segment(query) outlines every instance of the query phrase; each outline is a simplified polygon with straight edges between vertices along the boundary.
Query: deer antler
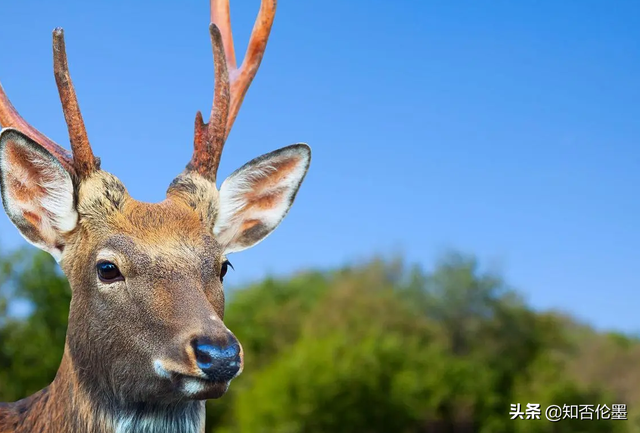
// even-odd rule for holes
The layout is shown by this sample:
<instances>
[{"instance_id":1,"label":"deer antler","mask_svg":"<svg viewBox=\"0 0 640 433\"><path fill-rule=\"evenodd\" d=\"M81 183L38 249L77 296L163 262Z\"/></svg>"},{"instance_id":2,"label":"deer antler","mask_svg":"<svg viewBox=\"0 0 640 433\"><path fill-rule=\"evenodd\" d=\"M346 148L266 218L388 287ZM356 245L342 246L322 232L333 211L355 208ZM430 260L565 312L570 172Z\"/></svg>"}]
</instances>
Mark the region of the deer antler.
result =
<instances>
[{"instance_id":1,"label":"deer antler","mask_svg":"<svg viewBox=\"0 0 640 433\"><path fill-rule=\"evenodd\" d=\"M69 152L44 135L24 120L13 106L0 84L0 123L4 127L12 127L22 132L38 143L56 157L68 172L75 174L75 170L73 164L73 159Z\"/></svg>"},{"instance_id":2,"label":"deer antler","mask_svg":"<svg viewBox=\"0 0 640 433\"><path fill-rule=\"evenodd\" d=\"M191 161L187 167L188 170L195 170L204 177L214 181L226 135L226 129L230 98L229 79L221 33L216 24L211 23L209 27L214 55L214 72L215 76L214 95L214 101L209 122L204 124L201 111L196 113L194 144L194 152Z\"/></svg>"},{"instance_id":3,"label":"deer antler","mask_svg":"<svg viewBox=\"0 0 640 433\"><path fill-rule=\"evenodd\" d=\"M196 113L194 145L194 154L186 169L194 170L210 180L215 181L223 147L248 89L259 68L267 43L275 15L276 0L262 0L260 10L254 26L245 56L241 66L237 69L230 18L229 0L210 0L211 16L210 31L214 54L215 81L213 106L209 122L204 124L201 112Z\"/></svg>"},{"instance_id":4,"label":"deer antler","mask_svg":"<svg viewBox=\"0 0 640 433\"><path fill-rule=\"evenodd\" d=\"M86 130L68 68L64 37L64 33L62 28L56 28L53 33L54 71L55 78L57 85L69 134L70 142L73 154L74 166L79 177L83 178L99 168L99 164L93 154L88 138Z\"/></svg>"},{"instance_id":5,"label":"deer antler","mask_svg":"<svg viewBox=\"0 0 640 433\"><path fill-rule=\"evenodd\" d=\"M82 179L95 170L99 169L99 160L93 155L68 69L63 30L57 27L53 33L54 73L68 128L73 155L40 132L21 117L8 98L0 84L0 122L3 127L13 127L27 135L57 158L66 170Z\"/></svg>"}]
</instances>

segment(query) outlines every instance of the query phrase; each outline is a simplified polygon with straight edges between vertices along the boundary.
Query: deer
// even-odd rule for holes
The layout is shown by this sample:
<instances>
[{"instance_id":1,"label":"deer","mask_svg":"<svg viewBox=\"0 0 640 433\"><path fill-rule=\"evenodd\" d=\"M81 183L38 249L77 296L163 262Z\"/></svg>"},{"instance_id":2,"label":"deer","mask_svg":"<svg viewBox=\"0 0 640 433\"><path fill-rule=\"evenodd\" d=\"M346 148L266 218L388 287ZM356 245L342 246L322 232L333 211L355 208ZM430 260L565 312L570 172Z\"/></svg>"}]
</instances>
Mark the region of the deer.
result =
<instances>
[{"instance_id":1,"label":"deer","mask_svg":"<svg viewBox=\"0 0 640 433\"><path fill-rule=\"evenodd\" d=\"M0 433L89 433L186 433L205 432L205 401L221 398L244 368L243 346L224 323L225 295L222 282L230 265L228 255L253 247L270 235L288 213L311 164L311 148L305 143L294 144L255 158L232 173L217 187L216 178L222 151L248 89L260 65L275 17L276 0L262 0L244 59L238 67L235 56L228 0L210 0L210 33L214 62L214 94L210 118L205 124L201 111L196 113L193 155L183 171L171 182L162 203L144 203L131 198L121 180L101 169L101 160L93 154L69 71L62 28L53 30L54 74L68 131L71 153L24 121L0 85L0 191L5 212L26 241L53 256L69 281L72 294L63 357L51 385L18 402L0 404Z\"/></svg>"}]
</instances>

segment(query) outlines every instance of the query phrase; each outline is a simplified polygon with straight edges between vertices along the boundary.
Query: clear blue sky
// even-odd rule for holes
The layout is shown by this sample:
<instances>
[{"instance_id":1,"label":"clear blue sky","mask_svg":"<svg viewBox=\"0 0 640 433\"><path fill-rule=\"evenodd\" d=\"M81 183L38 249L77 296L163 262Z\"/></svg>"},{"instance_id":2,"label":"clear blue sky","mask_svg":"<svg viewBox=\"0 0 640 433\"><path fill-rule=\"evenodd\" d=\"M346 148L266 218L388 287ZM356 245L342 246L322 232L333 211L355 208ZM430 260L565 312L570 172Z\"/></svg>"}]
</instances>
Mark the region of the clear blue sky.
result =
<instances>
[{"instance_id":1,"label":"clear blue sky","mask_svg":"<svg viewBox=\"0 0 640 433\"><path fill-rule=\"evenodd\" d=\"M640 3L634 1L536 0L475 2L399 0L281 1L266 55L227 143L220 170L223 177L255 156L301 140L313 148L311 169L289 216L271 237L253 249L230 257L236 270L227 277L232 284L310 267L331 267L381 254L404 252L408 260L430 266L443 250L455 248L478 255L486 265L498 265L535 307L564 309L601 328L640 332L640 204ZM194 112L209 110L212 92L212 63L208 32L208 1L5 1L0 8L0 80L20 112L45 133L67 147L68 139L52 74L51 29L65 27L70 66L92 143L105 168L122 179L135 199L160 202L169 183L191 156ZM259 2L234 0L231 6L238 55L243 54ZM0 219L0 241L6 249L24 244L4 214Z\"/></svg>"}]
</instances>

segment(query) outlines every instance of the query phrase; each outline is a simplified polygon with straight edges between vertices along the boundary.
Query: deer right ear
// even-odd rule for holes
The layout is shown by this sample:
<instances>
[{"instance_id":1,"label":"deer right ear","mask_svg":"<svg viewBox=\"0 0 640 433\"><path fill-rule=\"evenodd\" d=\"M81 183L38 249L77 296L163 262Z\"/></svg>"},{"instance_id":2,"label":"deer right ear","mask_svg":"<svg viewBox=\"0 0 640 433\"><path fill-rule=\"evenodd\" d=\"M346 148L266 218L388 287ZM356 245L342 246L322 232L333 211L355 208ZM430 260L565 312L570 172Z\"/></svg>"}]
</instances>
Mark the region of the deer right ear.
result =
<instances>
[{"instance_id":1,"label":"deer right ear","mask_svg":"<svg viewBox=\"0 0 640 433\"><path fill-rule=\"evenodd\" d=\"M306 175L311 160L311 151L308 145L299 143L275 151L252 160L230 175L222 184L219 191L220 209L213 229L215 237L224 247L225 254L241 251L257 244L267 237L280 223L288 212Z\"/></svg>"},{"instance_id":2,"label":"deer right ear","mask_svg":"<svg viewBox=\"0 0 640 433\"><path fill-rule=\"evenodd\" d=\"M10 219L27 241L41 249L50 253L58 262L61 258L64 245L64 234L73 230L77 226L78 216L74 204L74 189L71 177L58 160L47 150L19 131L11 128L5 128L0 133L0 190L4 207Z\"/></svg>"}]
</instances>

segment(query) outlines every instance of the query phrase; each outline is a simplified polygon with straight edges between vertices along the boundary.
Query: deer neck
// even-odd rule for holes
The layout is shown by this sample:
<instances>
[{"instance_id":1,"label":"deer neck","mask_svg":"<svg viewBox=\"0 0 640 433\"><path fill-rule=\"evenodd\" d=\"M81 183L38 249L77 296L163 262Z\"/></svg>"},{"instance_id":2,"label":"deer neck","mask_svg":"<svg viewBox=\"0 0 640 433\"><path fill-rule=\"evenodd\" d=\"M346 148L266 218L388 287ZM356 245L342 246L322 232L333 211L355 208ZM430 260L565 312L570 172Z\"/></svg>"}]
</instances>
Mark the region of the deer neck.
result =
<instances>
[{"instance_id":1,"label":"deer neck","mask_svg":"<svg viewBox=\"0 0 640 433\"><path fill-rule=\"evenodd\" d=\"M171 405L158 405L149 403L121 404L117 403L105 393L97 391L88 391L91 384L81 384L76 373L66 347L63 358L55 379L50 386L29 397L4 407L0 406L0 433L24 433L38 431L45 433L53 432L80 433L204 433L205 406L204 402L196 401L184 402Z\"/></svg>"}]
</instances>

